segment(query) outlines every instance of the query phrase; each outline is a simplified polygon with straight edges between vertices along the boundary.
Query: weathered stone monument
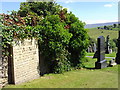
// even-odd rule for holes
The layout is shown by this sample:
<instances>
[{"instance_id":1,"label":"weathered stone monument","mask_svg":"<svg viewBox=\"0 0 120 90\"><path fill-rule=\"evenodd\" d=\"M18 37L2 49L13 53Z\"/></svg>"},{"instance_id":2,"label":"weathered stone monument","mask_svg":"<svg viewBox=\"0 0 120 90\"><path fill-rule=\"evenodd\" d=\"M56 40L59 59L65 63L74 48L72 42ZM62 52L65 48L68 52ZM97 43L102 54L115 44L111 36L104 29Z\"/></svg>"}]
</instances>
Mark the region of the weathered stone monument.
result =
<instances>
[{"instance_id":1,"label":"weathered stone monument","mask_svg":"<svg viewBox=\"0 0 120 90\"><path fill-rule=\"evenodd\" d=\"M113 59L109 61L109 66L113 67L113 66L117 65L117 62L116 64L115 59Z\"/></svg>"},{"instance_id":2,"label":"weathered stone monument","mask_svg":"<svg viewBox=\"0 0 120 90\"><path fill-rule=\"evenodd\" d=\"M97 51L96 47L97 49L95 42L93 45L93 52L96 52Z\"/></svg>"},{"instance_id":3,"label":"weathered stone monument","mask_svg":"<svg viewBox=\"0 0 120 90\"><path fill-rule=\"evenodd\" d=\"M95 62L95 68L98 69L104 68L108 66L107 61L106 59L105 61L105 40L103 36L99 36L101 37L98 37L97 41L98 43L97 56L97 62Z\"/></svg>"},{"instance_id":4,"label":"weathered stone monument","mask_svg":"<svg viewBox=\"0 0 120 90\"><path fill-rule=\"evenodd\" d=\"M118 43L118 47L117 45L118 49L118 51L116 55L116 63L119 64L120 64L120 30L119 32Z\"/></svg>"},{"instance_id":5,"label":"weathered stone monument","mask_svg":"<svg viewBox=\"0 0 120 90\"><path fill-rule=\"evenodd\" d=\"M92 46L90 44L87 50L88 53L92 52Z\"/></svg>"},{"instance_id":6,"label":"weathered stone monument","mask_svg":"<svg viewBox=\"0 0 120 90\"><path fill-rule=\"evenodd\" d=\"M110 53L109 44L109 35L107 35L106 40L106 49L105 54L109 54Z\"/></svg>"},{"instance_id":7,"label":"weathered stone monument","mask_svg":"<svg viewBox=\"0 0 120 90\"><path fill-rule=\"evenodd\" d=\"M97 52L98 53L97 51L97 47L95 43L94 44L94 54L93 58L97 58L97 54L98 56Z\"/></svg>"}]
</instances>

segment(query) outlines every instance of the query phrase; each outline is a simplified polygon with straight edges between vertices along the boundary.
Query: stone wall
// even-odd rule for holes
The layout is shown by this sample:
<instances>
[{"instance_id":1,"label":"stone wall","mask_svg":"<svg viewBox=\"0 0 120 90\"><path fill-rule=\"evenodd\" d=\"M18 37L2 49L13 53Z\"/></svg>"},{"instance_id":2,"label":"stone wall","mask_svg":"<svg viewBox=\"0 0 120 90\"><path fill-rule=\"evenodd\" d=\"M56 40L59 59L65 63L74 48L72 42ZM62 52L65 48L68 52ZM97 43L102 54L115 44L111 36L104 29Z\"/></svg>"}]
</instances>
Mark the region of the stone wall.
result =
<instances>
[{"instance_id":1,"label":"stone wall","mask_svg":"<svg viewBox=\"0 0 120 90\"><path fill-rule=\"evenodd\" d=\"M8 69L8 57L6 56L7 57L3 57L2 53L2 49L3 51L1 44L0 46L0 88L8 83L8 73L7 75ZM2 41L2 36L0 36L0 44Z\"/></svg>"},{"instance_id":2,"label":"stone wall","mask_svg":"<svg viewBox=\"0 0 120 90\"><path fill-rule=\"evenodd\" d=\"M39 61L38 43L37 40L33 39L31 40L27 39L23 41L20 41L16 39L14 41L15 43L12 48L13 52L12 50L13 55L12 58L12 62L13 64L11 69L13 70L11 70L12 74L12 79L14 79L13 82L15 84L17 84L28 81L38 78L39 78L40 74Z\"/></svg>"}]
</instances>

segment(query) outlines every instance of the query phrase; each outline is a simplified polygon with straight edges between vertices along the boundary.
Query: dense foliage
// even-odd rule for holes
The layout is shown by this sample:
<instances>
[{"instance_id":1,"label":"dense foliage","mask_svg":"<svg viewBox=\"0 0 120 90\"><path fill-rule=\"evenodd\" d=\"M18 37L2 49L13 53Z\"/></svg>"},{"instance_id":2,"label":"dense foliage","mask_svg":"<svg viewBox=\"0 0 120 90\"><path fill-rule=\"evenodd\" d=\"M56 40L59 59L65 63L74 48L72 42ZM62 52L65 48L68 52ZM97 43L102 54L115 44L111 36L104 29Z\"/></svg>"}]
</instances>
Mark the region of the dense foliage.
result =
<instances>
[{"instance_id":1,"label":"dense foliage","mask_svg":"<svg viewBox=\"0 0 120 90\"><path fill-rule=\"evenodd\" d=\"M51 68L51 72L58 73L62 73L62 72L71 70L71 66L72 67L80 68L84 59L83 59L85 55L85 52L89 43L87 31L84 29L84 25L86 25L78 19L72 12L68 13L67 10L68 9L63 9L62 6L59 5L53 1L51 2L27 2L21 3L20 10L17 12L12 12L11 15L2 15L3 17L1 20L2 24L1 25L3 32L3 46L7 45L8 44L12 44L13 39L16 38L24 40L26 38L35 38L39 41L40 51L45 57L45 59L48 63L49 67Z\"/></svg>"},{"instance_id":2,"label":"dense foliage","mask_svg":"<svg viewBox=\"0 0 120 90\"><path fill-rule=\"evenodd\" d=\"M109 26L104 25L106 26L97 27L98 29L111 30L118 30L120 26L120 24L114 24L112 25L107 25Z\"/></svg>"}]
</instances>

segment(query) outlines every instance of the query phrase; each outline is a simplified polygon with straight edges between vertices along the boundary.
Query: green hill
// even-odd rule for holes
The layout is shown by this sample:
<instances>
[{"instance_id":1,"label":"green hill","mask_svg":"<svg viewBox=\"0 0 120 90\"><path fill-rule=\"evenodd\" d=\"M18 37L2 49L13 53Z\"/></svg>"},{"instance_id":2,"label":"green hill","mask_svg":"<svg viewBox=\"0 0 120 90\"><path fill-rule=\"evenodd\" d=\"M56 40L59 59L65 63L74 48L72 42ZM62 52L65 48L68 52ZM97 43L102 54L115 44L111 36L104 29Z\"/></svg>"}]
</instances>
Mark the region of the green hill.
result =
<instances>
[{"instance_id":1,"label":"green hill","mask_svg":"<svg viewBox=\"0 0 120 90\"><path fill-rule=\"evenodd\" d=\"M90 37L96 39L96 41L99 36L104 36L106 38L107 35L111 36L110 37L110 39L117 39L118 37L118 31L110 30L105 30L94 28L90 28L92 29L88 29L88 33Z\"/></svg>"}]
</instances>

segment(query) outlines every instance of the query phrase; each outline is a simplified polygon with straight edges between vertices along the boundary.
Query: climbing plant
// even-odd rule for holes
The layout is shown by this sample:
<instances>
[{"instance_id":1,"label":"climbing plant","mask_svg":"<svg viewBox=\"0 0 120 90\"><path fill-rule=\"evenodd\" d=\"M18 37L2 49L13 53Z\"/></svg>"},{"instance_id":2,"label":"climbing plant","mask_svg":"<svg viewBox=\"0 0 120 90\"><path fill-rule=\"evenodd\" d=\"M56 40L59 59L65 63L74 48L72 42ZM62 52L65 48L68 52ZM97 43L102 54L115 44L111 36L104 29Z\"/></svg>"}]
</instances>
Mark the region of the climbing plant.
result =
<instances>
[{"instance_id":1,"label":"climbing plant","mask_svg":"<svg viewBox=\"0 0 120 90\"><path fill-rule=\"evenodd\" d=\"M2 14L1 17L1 21L2 23L0 25L2 28L3 40L2 45L5 49L9 43L9 45L12 45L14 38L21 39L19 40L23 40L26 38L34 38L38 40L39 41L40 51L45 57L45 60L50 64L48 64L51 69L51 72L58 73L64 73L62 72L71 70L72 67L78 68L82 67L82 63L84 59L85 53L86 50L89 42L88 37L87 31L84 28L85 23L84 23L81 21L71 12L68 13L67 10L53 1L51 2L27 2L21 3L20 8L20 10L16 12L14 11L9 15Z\"/></svg>"}]
</instances>

